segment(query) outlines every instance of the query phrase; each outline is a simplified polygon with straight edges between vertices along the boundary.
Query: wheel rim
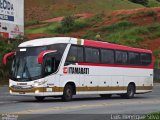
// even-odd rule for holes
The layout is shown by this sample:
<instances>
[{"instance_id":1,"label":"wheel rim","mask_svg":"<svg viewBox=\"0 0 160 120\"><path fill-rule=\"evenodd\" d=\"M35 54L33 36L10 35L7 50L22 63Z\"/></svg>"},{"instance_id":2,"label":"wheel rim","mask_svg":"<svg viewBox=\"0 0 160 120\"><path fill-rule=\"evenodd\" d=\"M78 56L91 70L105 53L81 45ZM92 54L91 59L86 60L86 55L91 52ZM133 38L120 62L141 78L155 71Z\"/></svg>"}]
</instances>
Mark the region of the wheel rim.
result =
<instances>
[{"instance_id":1,"label":"wheel rim","mask_svg":"<svg viewBox=\"0 0 160 120\"><path fill-rule=\"evenodd\" d=\"M134 89L131 85L131 88L130 86L128 90L129 96L133 96L134 94Z\"/></svg>"},{"instance_id":2,"label":"wheel rim","mask_svg":"<svg viewBox=\"0 0 160 120\"><path fill-rule=\"evenodd\" d=\"M72 91L69 89L67 89L66 94L67 98L71 98L72 96Z\"/></svg>"}]
</instances>

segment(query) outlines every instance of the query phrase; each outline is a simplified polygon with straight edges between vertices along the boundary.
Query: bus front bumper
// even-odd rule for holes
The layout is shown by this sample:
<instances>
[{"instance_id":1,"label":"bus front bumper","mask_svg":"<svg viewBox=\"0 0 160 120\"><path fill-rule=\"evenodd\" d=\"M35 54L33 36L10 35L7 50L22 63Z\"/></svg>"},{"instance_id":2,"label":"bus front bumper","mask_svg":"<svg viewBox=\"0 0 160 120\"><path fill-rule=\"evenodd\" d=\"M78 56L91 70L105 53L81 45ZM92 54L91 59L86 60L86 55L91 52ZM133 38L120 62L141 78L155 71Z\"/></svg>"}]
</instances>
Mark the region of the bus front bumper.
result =
<instances>
[{"instance_id":1,"label":"bus front bumper","mask_svg":"<svg viewBox=\"0 0 160 120\"><path fill-rule=\"evenodd\" d=\"M54 87L50 88L40 87L35 87L27 89L25 88L26 89L22 88L24 89L18 88L16 88L12 86L13 87L9 87L9 91L11 95L15 95L26 96L52 96L63 95L63 90L62 89L57 87L58 88Z\"/></svg>"}]
</instances>

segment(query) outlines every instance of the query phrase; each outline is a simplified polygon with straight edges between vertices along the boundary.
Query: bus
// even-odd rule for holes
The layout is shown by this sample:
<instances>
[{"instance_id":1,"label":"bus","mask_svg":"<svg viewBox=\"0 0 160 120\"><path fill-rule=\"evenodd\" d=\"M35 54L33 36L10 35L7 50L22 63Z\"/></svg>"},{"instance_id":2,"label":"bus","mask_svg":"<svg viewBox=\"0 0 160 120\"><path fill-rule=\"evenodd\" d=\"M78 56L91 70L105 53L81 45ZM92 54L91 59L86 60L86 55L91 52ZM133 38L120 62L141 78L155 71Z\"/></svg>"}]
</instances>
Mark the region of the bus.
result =
<instances>
[{"instance_id":1,"label":"bus","mask_svg":"<svg viewBox=\"0 0 160 120\"><path fill-rule=\"evenodd\" d=\"M7 59L12 56L13 62L12 60L9 84L9 90L10 94L15 95L20 95L33 96L39 101L43 101L45 97L61 97L65 101L71 101L74 95L95 94L99 94L103 98L108 98L115 94L127 99L133 98L135 94L145 93L152 92L153 84L153 77L154 59L152 51L144 49L134 48L126 46L120 45L99 41L88 40L66 37L55 37L53 38L47 38L37 39L25 42L20 44L16 50L16 51L6 54L3 59L4 64L7 64Z\"/></svg>"}]
</instances>

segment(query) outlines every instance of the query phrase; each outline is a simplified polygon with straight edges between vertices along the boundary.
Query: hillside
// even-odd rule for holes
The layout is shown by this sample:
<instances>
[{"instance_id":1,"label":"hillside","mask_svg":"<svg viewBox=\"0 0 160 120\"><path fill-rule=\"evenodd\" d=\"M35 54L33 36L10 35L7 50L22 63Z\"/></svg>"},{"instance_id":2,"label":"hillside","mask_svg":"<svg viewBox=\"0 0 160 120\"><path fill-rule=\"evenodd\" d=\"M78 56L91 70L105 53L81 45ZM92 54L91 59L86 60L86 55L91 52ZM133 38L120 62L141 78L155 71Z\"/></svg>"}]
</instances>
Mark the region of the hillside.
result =
<instances>
[{"instance_id":1,"label":"hillside","mask_svg":"<svg viewBox=\"0 0 160 120\"><path fill-rule=\"evenodd\" d=\"M93 14L88 18L78 18L76 17L74 24L74 25L68 28L64 26L62 26L61 22L58 19L60 18L53 18L58 20L56 23L56 21L52 22L40 22L39 24L26 27L25 33L27 38L30 39L45 37L64 36L76 37L77 38L92 39L94 40L97 33L100 33L101 36L103 41L105 41L113 43L126 45L134 47L138 47L142 48L151 49L154 53L157 60L159 59L160 53L160 8L137 8L139 9L123 10L117 10L110 13L106 12L105 14L105 12L98 14ZM60 17L61 19L64 17Z\"/></svg>"},{"instance_id":2,"label":"hillside","mask_svg":"<svg viewBox=\"0 0 160 120\"><path fill-rule=\"evenodd\" d=\"M160 2L156 2L155 0L149 0L148 8L142 5L137 4L130 2L127 0L25 0L25 37L24 41L33 39L37 38L50 37L57 37L57 36L61 37L65 36L72 37L95 40L95 36L99 33L103 41L135 47L150 49L152 50L156 59L155 64L157 69L160 59ZM0 48L1 52L0 59L2 59L2 56L6 53L14 50L18 44L23 41L17 40L12 44L6 45L5 40L4 41L0 41L2 45ZM0 63L0 67L3 68L0 72L0 76L4 79L9 75L9 71L5 70L7 68ZM61 21L69 15L73 16L66 22L71 25L66 25ZM156 8L149 8L151 7L158 7Z\"/></svg>"},{"instance_id":3,"label":"hillside","mask_svg":"<svg viewBox=\"0 0 160 120\"><path fill-rule=\"evenodd\" d=\"M25 0L25 20L28 21L34 20L35 21L44 20L55 17L60 16L65 16L73 14L84 13L93 13L108 12L108 13L113 11L115 10L126 9L130 9L141 8L144 6L130 2L127 0Z\"/></svg>"}]
</instances>

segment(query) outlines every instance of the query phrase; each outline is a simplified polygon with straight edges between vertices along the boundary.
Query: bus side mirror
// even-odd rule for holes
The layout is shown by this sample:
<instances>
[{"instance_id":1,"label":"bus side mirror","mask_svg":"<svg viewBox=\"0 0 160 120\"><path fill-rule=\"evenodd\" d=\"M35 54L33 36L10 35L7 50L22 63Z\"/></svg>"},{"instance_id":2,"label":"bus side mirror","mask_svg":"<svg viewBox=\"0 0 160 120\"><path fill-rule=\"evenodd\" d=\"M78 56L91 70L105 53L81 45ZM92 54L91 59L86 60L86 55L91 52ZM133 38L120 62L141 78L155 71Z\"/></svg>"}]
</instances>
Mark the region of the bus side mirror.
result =
<instances>
[{"instance_id":1,"label":"bus side mirror","mask_svg":"<svg viewBox=\"0 0 160 120\"><path fill-rule=\"evenodd\" d=\"M48 50L41 52L38 56L38 64L42 64L43 62L44 56L50 53L54 53L58 51L56 50Z\"/></svg>"},{"instance_id":2,"label":"bus side mirror","mask_svg":"<svg viewBox=\"0 0 160 120\"><path fill-rule=\"evenodd\" d=\"M7 63L7 58L12 56L15 55L16 52L11 52L7 54L3 57L3 62L5 66Z\"/></svg>"}]
</instances>

